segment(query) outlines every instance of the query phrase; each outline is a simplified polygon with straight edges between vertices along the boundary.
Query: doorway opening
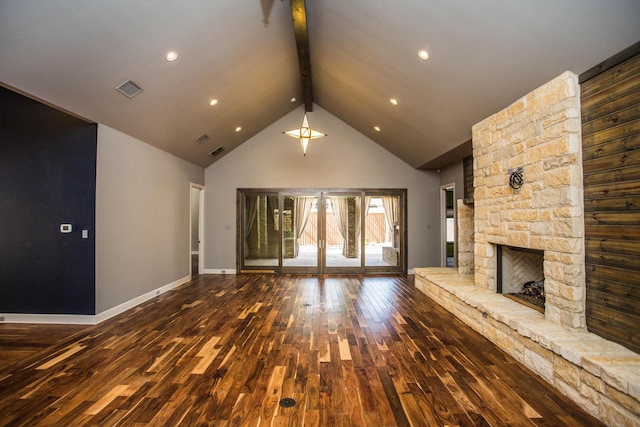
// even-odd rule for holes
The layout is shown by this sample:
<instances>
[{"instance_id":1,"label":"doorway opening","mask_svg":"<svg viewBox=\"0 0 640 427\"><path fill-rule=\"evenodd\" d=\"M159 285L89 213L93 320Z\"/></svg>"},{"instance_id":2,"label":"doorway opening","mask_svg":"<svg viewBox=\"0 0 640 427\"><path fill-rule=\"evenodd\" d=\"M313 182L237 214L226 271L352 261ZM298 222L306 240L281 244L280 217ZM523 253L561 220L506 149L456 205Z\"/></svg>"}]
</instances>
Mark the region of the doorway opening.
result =
<instances>
[{"instance_id":1,"label":"doorway opening","mask_svg":"<svg viewBox=\"0 0 640 427\"><path fill-rule=\"evenodd\" d=\"M194 183L190 183L190 247L189 257L190 263L190 270L192 279L197 279L199 275L204 273L204 237L204 186Z\"/></svg>"},{"instance_id":2,"label":"doorway opening","mask_svg":"<svg viewBox=\"0 0 640 427\"><path fill-rule=\"evenodd\" d=\"M238 201L238 267L239 271L264 270L292 273L329 273L406 272L406 258L404 230L405 222L406 190L281 190L275 191L253 190L238 190Z\"/></svg>"},{"instance_id":3,"label":"doorway opening","mask_svg":"<svg viewBox=\"0 0 640 427\"><path fill-rule=\"evenodd\" d=\"M456 219L455 194L455 184L451 183L440 187L441 225L441 267L453 268L457 266Z\"/></svg>"}]
</instances>

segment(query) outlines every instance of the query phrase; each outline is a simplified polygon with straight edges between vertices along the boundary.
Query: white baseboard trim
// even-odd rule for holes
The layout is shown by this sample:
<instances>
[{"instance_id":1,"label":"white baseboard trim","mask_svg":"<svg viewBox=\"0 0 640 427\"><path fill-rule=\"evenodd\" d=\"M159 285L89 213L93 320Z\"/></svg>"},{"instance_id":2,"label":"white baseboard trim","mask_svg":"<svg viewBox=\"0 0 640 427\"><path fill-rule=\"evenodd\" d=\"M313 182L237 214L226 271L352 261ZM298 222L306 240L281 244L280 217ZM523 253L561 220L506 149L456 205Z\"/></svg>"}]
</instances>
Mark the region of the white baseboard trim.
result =
<instances>
[{"instance_id":1,"label":"white baseboard trim","mask_svg":"<svg viewBox=\"0 0 640 427\"><path fill-rule=\"evenodd\" d=\"M188 275L173 282L156 289L134 298L119 305L104 311L96 315L96 323L102 322L153 298L183 284L191 280L191 276Z\"/></svg>"},{"instance_id":2,"label":"white baseboard trim","mask_svg":"<svg viewBox=\"0 0 640 427\"><path fill-rule=\"evenodd\" d=\"M0 318L3 318L0 323L27 323L50 324L65 324L88 325L92 325L96 324L95 317L94 315L83 315L61 314L34 314L12 313L0 313Z\"/></svg>"},{"instance_id":3,"label":"white baseboard trim","mask_svg":"<svg viewBox=\"0 0 640 427\"><path fill-rule=\"evenodd\" d=\"M237 274L237 273L236 269L204 269L204 274L233 274L233 275Z\"/></svg>"},{"instance_id":4,"label":"white baseboard trim","mask_svg":"<svg viewBox=\"0 0 640 427\"><path fill-rule=\"evenodd\" d=\"M52 324L67 324L94 325L102 322L170 290L191 280L191 276L189 275L180 279L127 301L119 305L104 311L96 315L49 314L34 314L0 313L0 318L4 318L0 323L29 323Z\"/></svg>"}]
</instances>

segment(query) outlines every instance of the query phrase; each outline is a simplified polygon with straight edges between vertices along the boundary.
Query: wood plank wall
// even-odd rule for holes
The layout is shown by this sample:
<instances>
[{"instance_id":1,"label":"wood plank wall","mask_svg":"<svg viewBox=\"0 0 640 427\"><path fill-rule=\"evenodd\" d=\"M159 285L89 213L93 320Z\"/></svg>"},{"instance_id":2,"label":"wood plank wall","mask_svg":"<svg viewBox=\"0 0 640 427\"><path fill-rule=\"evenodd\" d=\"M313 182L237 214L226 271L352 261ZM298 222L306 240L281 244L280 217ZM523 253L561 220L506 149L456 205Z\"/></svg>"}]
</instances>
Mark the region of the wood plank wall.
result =
<instances>
[{"instance_id":1,"label":"wood plank wall","mask_svg":"<svg viewBox=\"0 0 640 427\"><path fill-rule=\"evenodd\" d=\"M464 190L464 203L473 203L474 197L474 187L473 160L473 156L468 156L463 159Z\"/></svg>"},{"instance_id":2,"label":"wood plank wall","mask_svg":"<svg viewBox=\"0 0 640 427\"><path fill-rule=\"evenodd\" d=\"M638 45L633 45L631 57L613 66L610 59L608 69L601 71L602 65L581 75L581 103L583 148L586 262L587 326L590 331L640 353L640 245L640 56Z\"/></svg>"}]
</instances>

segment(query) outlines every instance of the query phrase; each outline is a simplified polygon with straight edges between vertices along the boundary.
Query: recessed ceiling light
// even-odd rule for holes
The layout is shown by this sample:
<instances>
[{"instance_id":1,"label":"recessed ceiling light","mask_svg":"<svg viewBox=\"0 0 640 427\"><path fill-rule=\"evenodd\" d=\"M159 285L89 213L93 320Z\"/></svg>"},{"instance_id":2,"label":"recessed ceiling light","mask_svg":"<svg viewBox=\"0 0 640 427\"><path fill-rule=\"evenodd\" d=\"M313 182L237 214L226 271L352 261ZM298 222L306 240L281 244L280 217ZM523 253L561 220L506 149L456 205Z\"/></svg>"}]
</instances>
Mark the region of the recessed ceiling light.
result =
<instances>
[{"instance_id":1,"label":"recessed ceiling light","mask_svg":"<svg viewBox=\"0 0 640 427\"><path fill-rule=\"evenodd\" d=\"M423 60L425 60L425 61L429 59L429 53L425 50L420 50L418 53L418 57Z\"/></svg>"},{"instance_id":2,"label":"recessed ceiling light","mask_svg":"<svg viewBox=\"0 0 640 427\"><path fill-rule=\"evenodd\" d=\"M397 99L393 98L390 98L389 101L392 105L397 106L398 104L398 103Z\"/></svg>"},{"instance_id":3,"label":"recessed ceiling light","mask_svg":"<svg viewBox=\"0 0 640 427\"><path fill-rule=\"evenodd\" d=\"M375 131L380 132L381 130L382 129L378 126L375 126L373 127Z\"/></svg>"},{"instance_id":4,"label":"recessed ceiling light","mask_svg":"<svg viewBox=\"0 0 640 427\"><path fill-rule=\"evenodd\" d=\"M243 129L241 128L243 127L239 126L235 128L235 132L239 132Z\"/></svg>"},{"instance_id":5,"label":"recessed ceiling light","mask_svg":"<svg viewBox=\"0 0 640 427\"><path fill-rule=\"evenodd\" d=\"M171 51L167 53L165 58L168 62L172 62L176 60L178 56L177 52L173 51Z\"/></svg>"},{"instance_id":6,"label":"recessed ceiling light","mask_svg":"<svg viewBox=\"0 0 640 427\"><path fill-rule=\"evenodd\" d=\"M210 102L210 106L214 106L218 104L218 100L216 99L211 99Z\"/></svg>"}]
</instances>

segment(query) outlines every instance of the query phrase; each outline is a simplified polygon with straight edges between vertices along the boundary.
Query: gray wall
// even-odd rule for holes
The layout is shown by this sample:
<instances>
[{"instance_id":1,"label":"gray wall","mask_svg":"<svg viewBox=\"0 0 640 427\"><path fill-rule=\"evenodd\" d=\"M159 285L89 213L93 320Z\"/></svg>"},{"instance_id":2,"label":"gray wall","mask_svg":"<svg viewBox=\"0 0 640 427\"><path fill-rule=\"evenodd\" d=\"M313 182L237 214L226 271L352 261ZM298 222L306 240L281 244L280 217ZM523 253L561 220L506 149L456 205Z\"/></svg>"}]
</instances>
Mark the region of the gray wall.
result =
<instances>
[{"instance_id":1,"label":"gray wall","mask_svg":"<svg viewBox=\"0 0 640 427\"><path fill-rule=\"evenodd\" d=\"M441 169L440 170L440 185L445 185L451 183L455 183L455 198L460 199L464 198L464 179L463 164L462 160L461 160Z\"/></svg>"},{"instance_id":2,"label":"gray wall","mask_svg":"<svg viewBox=\"0 0 640 427\"><path fill-rule=\"evenodd\" d=\"M186 277L190 274L189 220L190 204L190 182L202 184L204 180L203 169L104 125L98 125L96 197L96 314L153 290Z\"/></svg>"},{"instance_id":3,"label":"gray wall","mask_svg":"<svg viewBox=\"0 0 640 427\"><path fill-rule=\"evenodd\" d=\"M300 126L303 114L302 107L287 115L264 130L205 170L205 246L205 268L209 270L236 269L236 188L408 188L408 268L439 265L439 175L434 172L416 170L315 104L313 113L308 113L311 127L329 136L312 141L304 158L298 141L281 133L285 130L290 130Z\"/></svg>"}]
</instances>

